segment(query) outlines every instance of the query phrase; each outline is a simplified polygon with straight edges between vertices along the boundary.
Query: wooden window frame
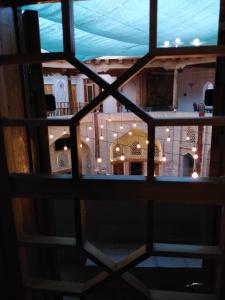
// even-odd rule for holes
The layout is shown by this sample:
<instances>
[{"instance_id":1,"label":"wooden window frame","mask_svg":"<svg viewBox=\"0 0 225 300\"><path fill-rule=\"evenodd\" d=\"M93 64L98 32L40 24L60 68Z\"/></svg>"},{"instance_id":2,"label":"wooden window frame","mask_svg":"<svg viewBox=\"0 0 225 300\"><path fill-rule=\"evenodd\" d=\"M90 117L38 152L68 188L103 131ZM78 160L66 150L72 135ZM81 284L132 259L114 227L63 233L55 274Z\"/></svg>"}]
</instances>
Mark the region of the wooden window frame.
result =
<instances>
[{"instance_id":1,"label":"wooden window frame","mask_svg":"<svg viewBox=\"0 0 225 300\"><path fill-rule=\"evenodd\" d=\"M50 293L83 297L87 295L95 288L110 278L119 277L137 290L149 300L153 292L142 282L128 271L139 263L152 255L196 257L209 259L218 263L224 259L225 253L224 249L221 245L209 246L191 245L157 244L153 242L153 234L152 209L154 201L201 203L205 205L209 204L223 206L225 202L225 178L212 178L195 180L183 178L154 177L154 154L155 126L225 126L225 117L179 118L154 118L150 116L122 94L118 90L124 83L136 75L142 68L156 57L178 57L198 55L207 56L214 55L223 57L225 52L225 45L175 48L157 48L156 42L157 22L157 0L150 1L150 37L149 46L150 52L124 73L113 83L109 84L92 71L75 57L75 48L72 0L63 0L62 7L64 51L57 53L21 53L14 55L0 55L0 65L30 64L58 60L66 60L102 88L102 92L83 109L70 119L1 119L0 138L0 147L2 151L2 157L6 159L3 138L3 127L15 127L66 126L70 126L72 169L72 176L68 175L61 176L34 174L9 174L5 163L0 163L0 170L4 177L4 187L1 191L1 207L12 222L12 211L9 205L11 199L24 196L29 197L41 196L46 198L66 196L74 198L76 227L76 238L68 238L37 236L22 236L18 238L19 245L25 247L77 247L104 269L97 277L83 284L62 282L49 280L29 278L22 283L22 275L17 268L18 282L14 287L18 295L18 299L23 299L23 287L27 289L42 291ZM110 95L115 98L148 124L148 136L149 144L148 148L147 177L137 176L131 180L129 177L111 176L81 176L81 155L79 147L80 141L78 125L80 120ZM147 233L146 244L134 252L116 265L107 257L87 241L83 233L84 225L81 210L83 199L101 200L105 198L104 191L108 194L108 199L115 200L123 195L123 200L148 200L149 215L147 223ZM42 3L57 2L53 0L2 0L0 4L3 7L14 7L34 3ZM12 244L17 249L15 232L10 230ZM14 268L19 264L14 258L10 263L11 251L7 257L9 264L15 263ZM182 299L182 294L173 292L173 300ZM163 296L163 292L155 291L154 293L160 300ZM220 279L218 279L218 291L222 289ZM199 299L197 294L194 299Z\"/></svg>"}]
</instances>

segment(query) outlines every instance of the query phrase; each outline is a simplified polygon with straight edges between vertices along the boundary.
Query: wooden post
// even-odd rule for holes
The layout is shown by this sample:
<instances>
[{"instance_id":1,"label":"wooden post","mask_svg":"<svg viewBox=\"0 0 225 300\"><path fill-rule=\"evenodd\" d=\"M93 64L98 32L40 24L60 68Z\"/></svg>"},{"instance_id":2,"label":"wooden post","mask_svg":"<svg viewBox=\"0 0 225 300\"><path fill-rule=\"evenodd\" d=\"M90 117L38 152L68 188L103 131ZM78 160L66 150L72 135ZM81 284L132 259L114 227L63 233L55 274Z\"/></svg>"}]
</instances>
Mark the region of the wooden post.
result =
<instances>
[{"instance_id":1,"label":"wooden post","mask_svg":"<svg viewBox=\"0 0 225 300\"><path fill-rule=\"evenodd\" d=\"M225 176L225 127L213 127L212 130L211 154L210 169L210 176ZM225 116L225 101L224 103L225 95L225 54L224 57L217 58L216 67L215 90L213 102L213 116ZM219 244L224 255L225 253L225 206L222 206L220 210L215 212L218 220L217 227L219 234ZM217 295L218 299L224 299L225 295L225 290L224 286L225 278L225 265L224 261L219 261L217 265L217 278L216 287ZM219 26L218 45L225 45L225 30L224 26L225 18L225 0L221 0L220 5L220 17ZM215 238L218 240L218 233Z\"/></svg>"}]
</instances>

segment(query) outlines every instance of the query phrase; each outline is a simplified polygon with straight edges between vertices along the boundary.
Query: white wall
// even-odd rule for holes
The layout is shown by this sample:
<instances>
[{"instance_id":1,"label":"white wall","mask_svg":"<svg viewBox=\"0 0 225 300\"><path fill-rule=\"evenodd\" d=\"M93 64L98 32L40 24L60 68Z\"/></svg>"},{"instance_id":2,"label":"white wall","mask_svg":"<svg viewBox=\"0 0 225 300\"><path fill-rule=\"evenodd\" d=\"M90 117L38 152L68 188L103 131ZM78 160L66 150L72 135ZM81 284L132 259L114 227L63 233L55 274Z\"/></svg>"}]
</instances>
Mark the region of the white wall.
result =
<instances>
[{"instance_id":1,"label":"white wall","mask_svg":"<svg viewBox=\"0 0 225 300\"><path fill-rule=\"evenodd\" d=\"M212 68L195 68L197 67L190 69L185 69L180 73L178 73L178 110L181 111L193 111L193 102L199 103L203 102L204 104L204 98L203 93L204 85L208 82L210 82L214 84L215 76L215 70Z\"/></svg>"},{"instance_id":2,"label":"white wall","mask_svg":"<svg viewBox=\"0 0 225 300\"><path fill-rule=\"evenodd\" d=\"M60 74L56 74L52 75L44 76L44 84L49 84L53 85L53 94L55 95L56 101L57 102L67 102L69 101L68 88L68 80L67 76L64 76Z\"/></svg>"}]
</instances>

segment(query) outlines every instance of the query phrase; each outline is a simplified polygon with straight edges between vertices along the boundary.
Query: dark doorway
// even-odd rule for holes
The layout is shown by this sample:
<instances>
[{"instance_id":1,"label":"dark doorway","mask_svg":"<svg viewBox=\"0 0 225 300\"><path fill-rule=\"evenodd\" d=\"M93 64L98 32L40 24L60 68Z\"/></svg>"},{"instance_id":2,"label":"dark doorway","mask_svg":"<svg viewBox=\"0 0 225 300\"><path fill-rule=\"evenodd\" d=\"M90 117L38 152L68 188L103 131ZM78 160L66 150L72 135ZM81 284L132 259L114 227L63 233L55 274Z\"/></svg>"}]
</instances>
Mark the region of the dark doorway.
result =
<instances>
[{"instance_id":1,"label":"dark doorway","mask_svg":"<svg viewBox=\"0 0 225 300\"><path fill-rule=\"evenodd\" d=\"M183 176L191 176L191 175L193 171L194 164L194 160L191 154L187 153L189 154L184 155L183 160Z\"/></svg>"},{"instance_id":2,"label":"dark doorway","mask_svg":"<svg viewBox=\"0 0 225 300\"><path fill-rule=\"evenodd\" d=\"M130 165L130 175L142 175L143 173L143 163L141 162L131 162Z\"/></svg>"}]
</instances>

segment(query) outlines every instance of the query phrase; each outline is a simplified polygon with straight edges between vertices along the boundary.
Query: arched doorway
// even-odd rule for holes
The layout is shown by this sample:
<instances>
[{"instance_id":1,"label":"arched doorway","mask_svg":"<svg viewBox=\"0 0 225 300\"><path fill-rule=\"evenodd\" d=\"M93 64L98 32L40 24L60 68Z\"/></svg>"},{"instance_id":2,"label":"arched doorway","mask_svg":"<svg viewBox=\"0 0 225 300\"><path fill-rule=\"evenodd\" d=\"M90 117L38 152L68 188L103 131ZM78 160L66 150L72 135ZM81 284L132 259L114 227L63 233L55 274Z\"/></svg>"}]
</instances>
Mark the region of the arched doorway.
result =
<instances>
[{"instance_id":1,"label":"arched doorway","mask_svg":"<svg viewBox=\"0 0 225 300\"><path fill-rule=\"evenodd\" d=\"M188 153L184 155L183 160L183 176L191 176L192 172L193 172L194 162L193 156L190 154Z\"/></svg>"}]
</instances>

